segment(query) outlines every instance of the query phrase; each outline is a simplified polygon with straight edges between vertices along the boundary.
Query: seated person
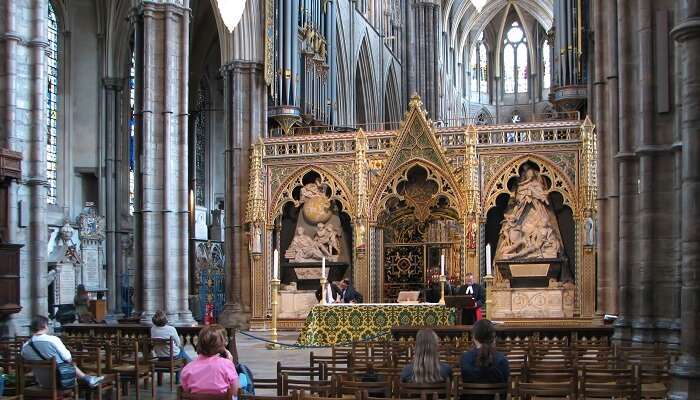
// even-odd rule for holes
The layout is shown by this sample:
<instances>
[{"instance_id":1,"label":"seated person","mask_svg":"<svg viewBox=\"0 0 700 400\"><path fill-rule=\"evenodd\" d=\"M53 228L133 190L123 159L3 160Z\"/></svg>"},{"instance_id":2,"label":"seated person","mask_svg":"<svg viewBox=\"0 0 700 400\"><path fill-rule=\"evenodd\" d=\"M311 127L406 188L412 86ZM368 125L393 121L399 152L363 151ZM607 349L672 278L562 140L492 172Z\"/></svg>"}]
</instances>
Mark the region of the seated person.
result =
<instances>
[{"instance_id":1,"label":"seated person","mask_svg":"<svg viewBox=\"0 0 700 400\"><path fill-rule=\"evenodd\" d=\"M226 393L230 388L234 393L238 391L239 385L239 379L231 353L226 348L226 341L224 333L224 328L219 325L208 325L201 329L197 346L198 357L183 367L181 378L181 384L184 390L191 393L220 395Z\"/></svg>"},{"instance_id":2,"label":"seated person","mask_svg":"<svg viewBox=\"0 0 700 400\"><path fill-rule=\"evenodd\" d=\"M94 322L94 317L91 312L89 308L89 294L83 285L81 284L77 286L77 292L74 298L74 303L76 318L80 323L89 323Z\"/></svg>"},{"instance_id":3,"label":"seated person","mask_svg":"<svg viewBox=\"0 0 700 400\"><path fill-rule=\"evenodd\" d=\"M341 292L336 282L326 282L326 303L331 304L337 302L341 294ZM315 296L320 303L321 300L322 292L320 287L315 291Z\"/></svg>"},{"instance_id":4,"label":"seated person","mask_svg":"<svg viewBox=\"0 0 700 400\"><path fill-rule=\"evenodd\" d=\"M492 322L486 319L483 319L476 322L473 326L471 331L475 347L462 355L460 362L461 373L463 382L484 383L504 383L508 381L509 377L509 364L507 358L501 353L495 351L495 329Z\"/></svg>"},{"instance_id":5,"label":"seated person","mask_svg":"<svg viewBox=\"0 0 700 400\"><path fill-rule=\"evenodd\" d=\"M422 329L417 333L416 338L414 357L413 362L405 366L402 371L400 377L402 382L413 383L435 383L444 382L452 376L452 368L447 364L439 362L438 337L432 329Z\"/></svg>"},{"instance_id":6,"label":"seated person","mask_svg":"<svg viewBox=\"0 0 700 400\"><path fill-rule=\"evenodd\" d=\"M191 361L191 359L180 342L180 338L175 328L168 324L168 320L164 311L158 309L152 318L153 325L150 330L151 338L156 339L173 339L173 354L175 359L183 359L186 363ZM162 344L158 344L154 346L153 351L156 357L160 360L166 361L170 359L170 349L168 345Z\"/></svg>"},{"instance_id":7,"label":"seated person","mask_svg":"<svg viewBox=\"0 0 700 400\"><path fill-rule=\"evenodd\" d=\"M340 290L340 303L362 303L363 299L362 295L353 288L348 278L346 278L341 281L339 286Z\"/></svg>"},{"instance_id":8,"label":"seated person","mask_svg":"<svg viewBox=\"0 0 700 400\"><path fill-rule=\"evenodd\" d=\"M55 358L57 364L64 363L72 363L72 356L59 337L48 334L48 318L43 316L35 316L30 323L30 328L33 336L24 344L21 351L21 355L24 360L31 361L40 361ZM47 389L51 387L52 374L56 371L49 371L44 367L33 372L40 387ZM76 377L82 380L91 387L97 387L104 380L103 376L96 376L88 375L75 366Z\"/></svg>"}]
</instances>

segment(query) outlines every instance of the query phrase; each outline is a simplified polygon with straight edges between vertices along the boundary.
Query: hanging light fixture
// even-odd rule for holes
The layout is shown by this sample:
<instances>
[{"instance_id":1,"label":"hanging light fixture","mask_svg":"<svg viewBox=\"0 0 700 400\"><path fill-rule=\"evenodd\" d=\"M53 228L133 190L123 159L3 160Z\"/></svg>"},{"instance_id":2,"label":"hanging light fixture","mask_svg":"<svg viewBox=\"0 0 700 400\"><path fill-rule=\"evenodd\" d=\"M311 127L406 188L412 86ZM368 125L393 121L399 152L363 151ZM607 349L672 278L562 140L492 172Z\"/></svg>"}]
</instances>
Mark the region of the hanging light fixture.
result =
<instances>
[{"instance_id":1,"label":"hanging light fixture","mask_svg":"<svg viewBox=\"0 0 700 400\"><path fill-rule=\"evenodd\" d=\"M229 31L229 33L233 31L240 21L246 5L246 0L217 0L218 9L224 23Z\"/></svg>"},{"instance_id":2,"label":"hanging light fixture","mask_svg":"<svg viewBox=\"0 0 700 400\"><path fill-rule=\"evenodd\" d=\"M471 2L474 6L476 8L477 12L481 12L482 8L484 7L488 0L471 0Z\"/></svg>"}]
</instances>

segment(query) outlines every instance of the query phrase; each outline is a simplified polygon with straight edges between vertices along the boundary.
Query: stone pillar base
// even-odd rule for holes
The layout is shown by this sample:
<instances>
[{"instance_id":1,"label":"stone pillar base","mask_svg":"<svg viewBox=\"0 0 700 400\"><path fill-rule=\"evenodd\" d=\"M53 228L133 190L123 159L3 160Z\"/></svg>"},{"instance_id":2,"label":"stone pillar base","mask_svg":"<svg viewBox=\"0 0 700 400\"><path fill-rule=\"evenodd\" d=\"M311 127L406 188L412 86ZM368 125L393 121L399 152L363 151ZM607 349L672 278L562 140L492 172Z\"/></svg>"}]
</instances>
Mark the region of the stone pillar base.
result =
<instances>
[{"instance_id":1,"label":"stone pillar base","mask_svg":"<svg viewBox=\"0 0 700 400\"><path fill-rule=\"evenodd\" d=\"M231 303L227 303L218 318L220 324L228 328L234 328L240 330L245 330L249 329L249 312L246 312L240 304Z\"/></svg>"},{"instance_id":2,"label":"stone pillar base","mask_svg":"<svg viewBox=\"0 0 700 400\"><path fill-rule=\"evenodd\" d=\"M697 395L700 390L700 360L694 357L687 355L683 355L671 368L672 383L668 398L671 399L686 399L697 398Z\"/></svg>"},{"instance_id":3,"label":"stone pillar base","mask_svg":"<svg viewBox=\"0 0 700 400\"><path fill-rule=\"evenodd\" d=\"M180 311L178 314L178 319L176 325L183 326L190 326L197 325L197 321L194 319L190 310L185 310L187 311Z\"/></svg>"}]
</instances>

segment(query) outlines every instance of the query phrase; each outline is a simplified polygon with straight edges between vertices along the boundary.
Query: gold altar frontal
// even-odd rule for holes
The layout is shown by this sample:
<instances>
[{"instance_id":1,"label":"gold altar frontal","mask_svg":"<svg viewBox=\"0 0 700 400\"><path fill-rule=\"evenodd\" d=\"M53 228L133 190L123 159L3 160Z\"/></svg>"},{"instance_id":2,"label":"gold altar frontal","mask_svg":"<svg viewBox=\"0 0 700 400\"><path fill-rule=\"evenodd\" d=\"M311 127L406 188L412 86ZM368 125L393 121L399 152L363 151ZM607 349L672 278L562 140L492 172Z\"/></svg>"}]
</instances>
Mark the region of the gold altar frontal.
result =
<instances>
[{"instance_id":1,"label":"gold altar frontal","mask_svg":"<svg viewBox=\"0 0 700 400\"><path fill-rule=\"evenodd\" d=\"M264 138L253 144L247 204L246 227L248 232L251 275L251 329L269 329L271 310L270 280L272 276L274 250L278 249L282 257L282 288L286 301L308 306L294 308L278 324L279 329L301 329L308 320L306 316L317 312L308 293L318 287L303 286L300 278L293 274L294 262L285 255L300 218L308 218L303 190L309 188L325 198L321 203L331 206L333 224L338 233L338 262L346 266L345 273L366 303L394 303L399 291L420 290L438 265L441 253L445 255L445 274L449 280L463 282L467 273L473 273L477 282L487 275L485 245L498 239L499 218L507 202L517 197L516 186L524 168L533 168L544 185L542 196L557 200L557 218L568 219L560 234L567 258L562 265L570 272L569 277L535 288L519 287L501 276L494 265L494 282L487 290L491 294L490 313L502 320L556 323L556 319L585 322L595 318L596 257L595 235L597 194L595 132L591 119L562 119L513 124L436 127L427 117L419 98L413 97L398 130L342 132ZM307 236L299 236L310 241L316 228L305 226Z\"/></svg>"},{"instance_id":2,"label":"gold altar frontal","mask_svg":"<svg viewBox=\"0 0 700 400\"><path fill-rule=\"evenodd\" d=\"M455 321L454 310L443 305L431 304L413 304L409 305L395 304L336 304L334 305L318 305L314 306L308 316L300 333L297 343L301 345L314 346L330 346L359 341L386 340L391 336L391 329L398 327L421 327L425 326L436 327L454 325Z\"/></svg>"}]
</instances>

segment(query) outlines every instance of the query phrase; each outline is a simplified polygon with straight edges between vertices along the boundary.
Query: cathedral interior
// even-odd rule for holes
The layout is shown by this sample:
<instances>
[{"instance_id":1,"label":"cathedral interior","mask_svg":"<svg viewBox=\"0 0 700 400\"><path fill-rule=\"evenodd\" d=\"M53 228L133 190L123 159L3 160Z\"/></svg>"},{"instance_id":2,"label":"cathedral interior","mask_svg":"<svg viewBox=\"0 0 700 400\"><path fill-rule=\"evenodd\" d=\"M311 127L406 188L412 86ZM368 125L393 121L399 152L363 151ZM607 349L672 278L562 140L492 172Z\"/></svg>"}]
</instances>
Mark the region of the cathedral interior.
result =
<instances>
[{"instance_id":1,"label":"cathedral interior","mask_svg":"<svg viewBox=\"0 0 700 400\"><path fill-rule=\"evenodd\" d=\"M263 331L270 329L273 311L280 329L299 330L317 299L313 294L328 268L328 280L350 279L367 304L393 303L402 291L421 291L441 264L448 283L462 282L468 273L489 284L491 319L544 323L587 324L615 315L613 339L622 343L663 343L680 351L671 368L671 398L689 398L700 385L700 139L700 0L1 0L0 5L0 304L1 336L25 335L33 315L46 315L56 322L72 316L73 295L79 283L103 303L101 321L147 321L161 309L176 326L217 322L230 327ZM242 15L231 17L231 3L241 3ZM276 281L282 305L277 317L277 293Z\"/></svg>"}]
</instances>

